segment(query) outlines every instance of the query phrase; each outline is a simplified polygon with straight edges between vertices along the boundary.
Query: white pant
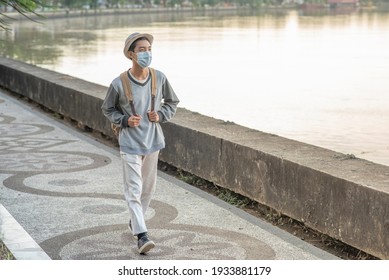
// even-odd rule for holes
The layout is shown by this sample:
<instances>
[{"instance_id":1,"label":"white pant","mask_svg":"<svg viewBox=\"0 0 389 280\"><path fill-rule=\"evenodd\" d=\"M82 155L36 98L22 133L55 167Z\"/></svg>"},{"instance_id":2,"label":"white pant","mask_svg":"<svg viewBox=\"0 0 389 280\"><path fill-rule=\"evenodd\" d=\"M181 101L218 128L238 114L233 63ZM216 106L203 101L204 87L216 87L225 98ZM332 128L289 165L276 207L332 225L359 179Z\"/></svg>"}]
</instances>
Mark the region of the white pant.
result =
<instances>
[{"instance_id":1,"label":"white pant","mask_svg":"<svg viewBox=\"0 0 389 280\"><path fill-rule=\"evenodd\" d=\"M131 223L133 234L136 235L140 233L147 232L147 228L145 222L145 214L156 188L157 172L157 167L159 151L158 151L148 155L134 155L121 152L123 167L124 191L125 198L129 206Z\"/></svg>"}]
</instances>

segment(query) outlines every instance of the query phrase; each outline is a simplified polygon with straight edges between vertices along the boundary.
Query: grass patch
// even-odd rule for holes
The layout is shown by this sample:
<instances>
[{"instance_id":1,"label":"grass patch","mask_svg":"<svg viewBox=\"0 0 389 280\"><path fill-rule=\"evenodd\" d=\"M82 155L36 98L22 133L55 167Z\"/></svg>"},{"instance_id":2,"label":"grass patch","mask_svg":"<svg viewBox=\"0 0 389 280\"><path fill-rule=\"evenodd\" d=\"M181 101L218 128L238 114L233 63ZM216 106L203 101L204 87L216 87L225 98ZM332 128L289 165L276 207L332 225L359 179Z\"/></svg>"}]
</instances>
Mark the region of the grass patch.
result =
<instances>
[{"instance_id":1,"label":"grass patch","mask_svg":"<svg viewBox=\"0 0 389 280\"><path fill-rule=\"evenodd\" d=\"M2 241L0 238L0 260L15 260L14 256L12 254Z\"/></svg>"}]
</instances>

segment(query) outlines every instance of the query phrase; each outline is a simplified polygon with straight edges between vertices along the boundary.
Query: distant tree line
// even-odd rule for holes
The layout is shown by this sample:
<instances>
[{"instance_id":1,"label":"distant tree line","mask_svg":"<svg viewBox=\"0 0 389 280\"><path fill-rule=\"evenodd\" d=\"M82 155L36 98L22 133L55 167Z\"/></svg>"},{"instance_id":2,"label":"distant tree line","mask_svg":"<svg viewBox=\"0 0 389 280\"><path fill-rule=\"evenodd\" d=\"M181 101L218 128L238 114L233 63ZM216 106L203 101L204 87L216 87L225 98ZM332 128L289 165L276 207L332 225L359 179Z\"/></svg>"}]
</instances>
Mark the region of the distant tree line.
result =
<instances>
[{"instance_id":1,"label":"distant tree line","mask_svg":"<svg viewBox=\"0 0 389 280\"><path fill-rule=\"evenodd\" d=\"M181 7L188 6L199 7L232 6L243 6L258 7L274 5L278 5L298 3L311 3L326 4L328 0L0 0L0 30L6 30L10 20L13 19L5 12L13 10L29 18L29 14L34 14L39 16L40 12L47 9L56 9L60 8L71 9L117 8L134 7ZM360 4L372 5L384 3L389 4L389 0L359 0Z\"/></svg>"},{"instance_id":2,"label":"distant tree line","mask_svg":"<svg viewBox=\"0 0 389 280\"><path fill-rule=\"evenodd\" d=\"M165 7L185 6L189 4L194 7L201 7L208 6L212 7L218 5L227 5L244 6L259 7L265 5L280 5L284 3L300 3L304 2L315 3L327 3L327 0L54 0L57 5L60 4L66 7L75 7L86 4L91 7L95 7L105 5L108 7L122 7L128 5L148 7L155 5ZM360 3L380 3L384 2L389 3L389 0L359 0Z\"/></svg>"},{"instance_id":3,"label":"distant tree line","mask_svg":"<svg viewBox=\"0 0 389 280\"><path fill-rule=\"evenodd\" d=\"M281 5L287 3L327 3L327 0L0 0L0 13L2 11L1 7L10 6L15 8L15 10L22 12L32 12L39 8L45 7L48 8L83 8L87 7L91 8L102 7L110 8L133 7L150 7L154 6L169 7L186 6L201 7L208 6L212 7L218 5L244 6L259 7L265 5ZM389 0L359 0L359 3L364 4L389 3Z\"/></svg>"}]
</instances>

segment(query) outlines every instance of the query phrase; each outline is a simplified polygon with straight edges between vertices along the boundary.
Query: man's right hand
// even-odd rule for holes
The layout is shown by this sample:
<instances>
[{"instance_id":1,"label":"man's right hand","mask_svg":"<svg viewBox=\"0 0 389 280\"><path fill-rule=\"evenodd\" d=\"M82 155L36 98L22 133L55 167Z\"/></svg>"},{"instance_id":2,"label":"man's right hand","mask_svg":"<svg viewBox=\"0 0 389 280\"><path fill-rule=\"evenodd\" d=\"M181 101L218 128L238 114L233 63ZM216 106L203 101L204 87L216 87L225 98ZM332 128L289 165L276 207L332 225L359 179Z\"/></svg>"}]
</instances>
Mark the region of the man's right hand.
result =
<instances>
[{"instance_id":1,"label":"man's right hand","mask_svg":"<svg viewBox=\"0 0 389 280\"><path fill-rule=\"evenodd\" d=\"M142 118L140 115L132 115L128 120L128 125L131 127L135 127L139 126L140 122Z\"/></svg>"}]
</instances>

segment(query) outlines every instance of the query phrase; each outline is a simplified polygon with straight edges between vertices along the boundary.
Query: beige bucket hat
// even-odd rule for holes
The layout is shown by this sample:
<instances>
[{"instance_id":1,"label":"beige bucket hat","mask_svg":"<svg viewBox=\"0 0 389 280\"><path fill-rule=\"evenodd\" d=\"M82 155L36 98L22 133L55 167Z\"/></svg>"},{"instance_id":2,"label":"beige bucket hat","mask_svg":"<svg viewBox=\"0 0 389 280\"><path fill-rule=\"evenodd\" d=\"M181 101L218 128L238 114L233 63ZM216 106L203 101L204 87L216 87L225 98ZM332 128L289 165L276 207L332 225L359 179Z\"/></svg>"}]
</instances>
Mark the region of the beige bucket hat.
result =
<instances>
[{"instance_id":1,"label":"beige bucket hat","mask_svg":"<svg viewBox=\"0 0 389 280\"><path fill-rule=\"evenodd\" d=\"M125 42L124 48L123 51L124 55L129 59L130 59L128 52L128 51L130 47L133 43L136 40L143 37L147 38L151 45L153 42L153 37L151 34L143 33L136 32L128 36Z\"/></svg>"}]
</instances>

